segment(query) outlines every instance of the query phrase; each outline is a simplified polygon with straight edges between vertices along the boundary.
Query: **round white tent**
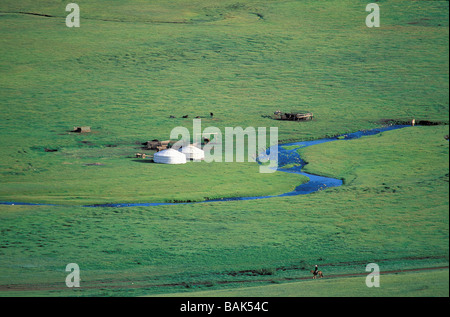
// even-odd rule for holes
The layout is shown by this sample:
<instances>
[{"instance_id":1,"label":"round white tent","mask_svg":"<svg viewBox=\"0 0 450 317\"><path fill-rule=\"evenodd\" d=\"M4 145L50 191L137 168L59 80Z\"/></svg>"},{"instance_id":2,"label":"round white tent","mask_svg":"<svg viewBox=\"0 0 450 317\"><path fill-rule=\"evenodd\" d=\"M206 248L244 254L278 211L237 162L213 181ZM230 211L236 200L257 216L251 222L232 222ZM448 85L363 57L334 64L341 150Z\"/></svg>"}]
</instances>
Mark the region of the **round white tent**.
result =
<instances>
[{"instance_id":1,"label":"round white tent","mask_svg":"<svg viewBox=\"0 0 450 317\"><path fill-rule=\"evenodd\" d=\"M188 145L186 146L181 148L180 151L180 152L184 154L188 160L202 160L205 158L205 154L204 151L197 147L193 145Z\"/></svg>"},{"instance_id":2,"label":"round white tent","mask_svg":"<svg viewBox=\"0 0 450 317\"><path fill-rule=\"evenodd\" d=\"M153 159L155 163L170 164L184 164L188 161L186 161L186 157L184 154L177 151L173 149L168 149L155 153Z\"/></svg>"}]
</instances>

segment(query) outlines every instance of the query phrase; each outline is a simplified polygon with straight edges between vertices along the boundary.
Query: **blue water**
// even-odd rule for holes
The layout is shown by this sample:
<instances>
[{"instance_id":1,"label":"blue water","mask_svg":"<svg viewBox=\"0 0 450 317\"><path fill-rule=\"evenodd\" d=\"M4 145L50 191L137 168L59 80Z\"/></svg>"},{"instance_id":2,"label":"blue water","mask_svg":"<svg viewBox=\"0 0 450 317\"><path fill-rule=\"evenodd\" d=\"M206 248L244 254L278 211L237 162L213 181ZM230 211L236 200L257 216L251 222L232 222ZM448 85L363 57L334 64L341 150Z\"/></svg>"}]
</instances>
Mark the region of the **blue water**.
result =
<instances>
[{"instance_id":1,"label":"blue water","mask_svg":"<svg viewBox=\"0 0 450 317\"><path fill-rule=\"evenodd\" d=\"M301 195L305 195L334 187L342 186L342 180L316 175L305 173L302 170L306 163L300 156L297 150L301 147L307 147L328 142L337 141L344 141L356 139L366 136L375 135L384 132L404 128L410 126L404 125L394 125L391 126L356 132L339 136L332 138L326 138L318 140L297 142L282 145L278 145L278 171L289 173L293 173L307 176L310 180L306 183L296 187L294 191L279 195L271 196L243 197L228 198L198 202L172 203L155 203L109 204L87 205L82 207L143 207L169 205L195 204L216 202L253 200ZM7 205L51 206L56 206L58 205L12 202L0 202L0 204ZM283 169L283 167L291 164L297 164L297 166L287 169ZM290 146L298 146L297 148L289 150L283 148ZM266 151L269 153L270 149Z\"/></svg>"}]
</instances>

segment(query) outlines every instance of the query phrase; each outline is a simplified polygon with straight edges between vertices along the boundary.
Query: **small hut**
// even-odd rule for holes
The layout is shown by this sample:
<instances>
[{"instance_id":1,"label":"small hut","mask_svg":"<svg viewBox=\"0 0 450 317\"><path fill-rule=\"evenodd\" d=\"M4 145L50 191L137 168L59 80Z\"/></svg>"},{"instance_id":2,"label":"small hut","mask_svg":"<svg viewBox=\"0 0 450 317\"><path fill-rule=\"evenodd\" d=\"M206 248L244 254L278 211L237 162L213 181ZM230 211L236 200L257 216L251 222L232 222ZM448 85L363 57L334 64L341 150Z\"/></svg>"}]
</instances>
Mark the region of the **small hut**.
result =
<instances>
[{"instance_id":1,"label":"small hut","mask_svg":"<svg viewBox=\"0 0 450 317\"><path fill-rule=\"evenodd\" d=\"M274 119L279 120L298 121L304 121L313 120L314 115L312 114L314 113L306 112L299 112L283 113L280 111L278 111L274 113Z\"/></svg>"},{"instance_id":2,"label":"small hut","mask_svg":"<svg viewBox=\"0 0 450 317\"><path fill-rule=\"evenodd\" d=\"M186 146L181 148L180 151L182 153L186 156L186 159L191 160L202 160L205 158L205 154L204 151L197 147L193 145L188 145Z\"/></svg>"},{"instance_id":3,"label":"small hut","mask_svg":"<svg viewBox=\"0 0 450 317\"><path fill-rule=\"evenodd\" d=\"M182 153L173 149L166 149L168 150L163 150L159 152L155 153L153 159L155 163L168 164L186 164L187 160L186 161L186 156Z\"/></svg>"}]
</instances>

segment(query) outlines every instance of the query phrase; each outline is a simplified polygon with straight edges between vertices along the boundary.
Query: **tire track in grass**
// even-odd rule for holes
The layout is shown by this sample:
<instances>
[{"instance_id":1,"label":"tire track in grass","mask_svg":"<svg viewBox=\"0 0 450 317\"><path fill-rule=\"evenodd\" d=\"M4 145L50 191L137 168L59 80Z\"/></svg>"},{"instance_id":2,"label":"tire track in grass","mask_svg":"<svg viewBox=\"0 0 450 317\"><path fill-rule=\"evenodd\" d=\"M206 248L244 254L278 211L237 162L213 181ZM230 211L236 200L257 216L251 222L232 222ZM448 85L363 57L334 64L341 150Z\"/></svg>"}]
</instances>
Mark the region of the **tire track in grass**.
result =
<instances>
[{"instance_id":1,"label":"tire track in grass","mask_svg":"<svg viewBox=\"0 0 450 317\"><path fill-rule=\"evenodd\" d=\"M185 21L164 21L158 20L136 21L119 20L109 19L101 19L97 18L83 17L83 19L88 20L107 22L131 23L146 23L165 24L163 23L170 24L194 24L193 22ZM28 15L49 18L57 18L64 19L67 17L65 16L59 16L47 14L31 12L17 11L0 11L0 14L9 14Z\"/></svg>"}]
</instances>

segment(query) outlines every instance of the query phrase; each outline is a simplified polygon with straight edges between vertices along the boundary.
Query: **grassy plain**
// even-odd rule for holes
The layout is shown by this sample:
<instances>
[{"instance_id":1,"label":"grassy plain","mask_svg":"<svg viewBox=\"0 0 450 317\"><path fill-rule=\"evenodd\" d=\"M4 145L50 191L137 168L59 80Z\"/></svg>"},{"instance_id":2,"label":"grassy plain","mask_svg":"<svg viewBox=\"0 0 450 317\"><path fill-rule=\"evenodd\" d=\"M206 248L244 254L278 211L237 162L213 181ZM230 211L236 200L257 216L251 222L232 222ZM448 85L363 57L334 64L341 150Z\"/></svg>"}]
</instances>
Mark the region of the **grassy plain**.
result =
<instances>
[{"instance_id":1,"label":"grassy plain","mask_svg":"<svg viewBox=\"0 0 450 317\"><path fill-rule=\"evenodd\" d=\"M363 272L366 263L378 262L388 269L448 266L448 141L443 140L449 126L409 128L363 139L330 143L301 150L308 162L309 171L345 179L345 186L305 196L276 198L263 200L133 208L80 208L85 203L161 201L278 193L297 185L300 177L283 173L258 176L254 165L199 164L172 168L136 162L130 157L139 149L139 143L155 138L166 139L174 126L192 127L191 117L203 116L203 127L279 127L280 141L313 139L376 127L381 119L434 120L448 123L448 1L381 0L382 28L370 29L365 26L365 2L355 1L188 1L113 1L77 1L81 9L81 28L66 28L64 4L59 1L4 1L0 3L0 200L54 202L69 205L61 207L35 206L0 206L0 294L52 296L130 296L240 287L308 276L311 265L318 264L329 274ZM303 109L314 112L315 120L306 123L273 121L269 116L277 109L284 111ZM82 289L74 290L65 288L65 265L78 262L82 271ZM94 133L78 135L66 132L76 126L91 126ZM392 296L409 296L411 289L406 287ZM429 293L438 296L447 294L440 289ZM174 178L180 182L178 189L172 186ZM325 287L314 294L327 295ZM44 148L59 149L52 153L44 152ZM45 13L48 17L22 13ZM101 162L105 166L85 166Z\"/></svg>"},{"instance_id":2,"label":"grassy plain","mask_svg":"<svg viewBox=\"0 0 450 317\"><path fill-rule=\"evenodd\" d=\"M366 12L361 4L350 1L328 1L318 4L312 1L248 1L241 3L234 1L195 1L188 4L178 1L154 1L150 4L138 1L102 2L80 0L82 27L66 28L64 6L59 2L3 1L1 5L1 111L2 119L0 152L2 156L0 171L5 180L0 193L2 200L26 199L41 202L56 200L74 204L97 199L99 203L119 199L120 192L131 200L156 199L139 188L159 188L163 173L171 185L174 180L164 171L149 178L144 165L117 159L106 167L84 167L85 163L102 163L110 158L124 158L137 152L137 144L154 138L167 139L175 126L192 127L192 117L203 116L203 127L259 127L278 126L280 141L312 139L376 126L378 120L387 118L443 120L448 122L448 40L448 3L444 1L382 1L384 29L368 29L364 22ZM316 120L308 123L278 122L267 117L278 109L288 111L301 108L315 113ZM208 197L207 188L217 186L212 177L199 177L195 183L206 187L197 195L180 186L174 198L187 200ZM79 125L92 126L93 134L77 136L66 132ZM281 185L272 174L266 184L291 187L297 181L288 175L289 184ZM235 191L220 185L216 191L225 197L234 195ZM234 188L244 192L250 187L247 182L235 181ZM163 201L173 199L168 191L154 193ZM230 172L230 179L243 172L244 168ZM59 153L42 153L45 148L58 149ZM267 186L261 185L261 193L269 193ZM30 15L22 12L44 14L50 17ZM214 119L208 118L211 111L216 115ZM254 176L257 184L262 176Z\"/></svg>"},{"instance_id":3,"label":"grassy plain","mask_svg":"<svg viewBox=\"0 0 450 317\"><path fill-rule=\"evenodd\" d=\"M342 161L352 160L355 177L350 184L305 196L274 198L256 201L226 202L170 206L127 208L96 208L29 206L0 206L2 230L1 251L2 271L1 284L31 284L31 290L46 295L92 296L160 294L196 290L228 288L281 281L290 278L307 277L312 266L317 263L328 274L364 272L366 263L378 262L383 270L392 270L448 266L448 143L441 134L448 132L448 127L417 127L384 133L380 136L366 137L360 140L343 141L310 147L306 156L327 158L339 145ZM414 174L402 179L397 176L404 171L399 167L422 162L416 156L400 155L392 149L393 143L399 149L408 147L419 148L426 154L430 163L427 168L414 170ZM73 262L82 266L84 288L76 292L64 288L65 264ZM372 162L365 155L354 157L355 143L362 152L369 151ZM381 180L377 177L381 170L387 173ZM392 173L388 173L389 166L393 166ZM366 178L372 179L373 183L365 182ZM392 164L381 164L389 160ZM341 173L342 166L335 173Z\"/></svg>"},{"instance_id":4,"label":"grassy plain","mask_svg":"<svg viewBox=\"0 0 450 317\"><path fill-rule=\"evenodd\" d=\"M85 205L123 203L156 203L198 201L234 197L271 196L293 191L295 187L308 180L306 177L298 175L266 174L259 173L259 166L255 163L220 163L210 164L203 162L196 163L192 162L186 165L170 166L155 164L150 160L133 159L128 156L105 157L109 151L101 149L101 158L75 158L59 157L44 165L33 161L28 169L19 173L12 172L4 177L0 185L1 201L56 204L63 205ZM90 153L100 152L92 149Z\"/></svg>"},{"instance_id":5,"label":"grassy plain","mask_svg":"<svg viewBox=\"0 0 450 317\"><path fill-rule=\"evenodd\" d=\"M449 276L448 269L434 272L419 272L395 274L387 275L380 278L380 288L368 288L365 283L366 276L360 277L351 277L335 279L325 279L273 285L267 285L254 287L238 288L229 290L207 291L202 291L187 293L166 294L170 297L245 297L249 298L260 297L322 297L326 295L328 297L449 297L448 282Z\"/></svg>"}]
</instances>

